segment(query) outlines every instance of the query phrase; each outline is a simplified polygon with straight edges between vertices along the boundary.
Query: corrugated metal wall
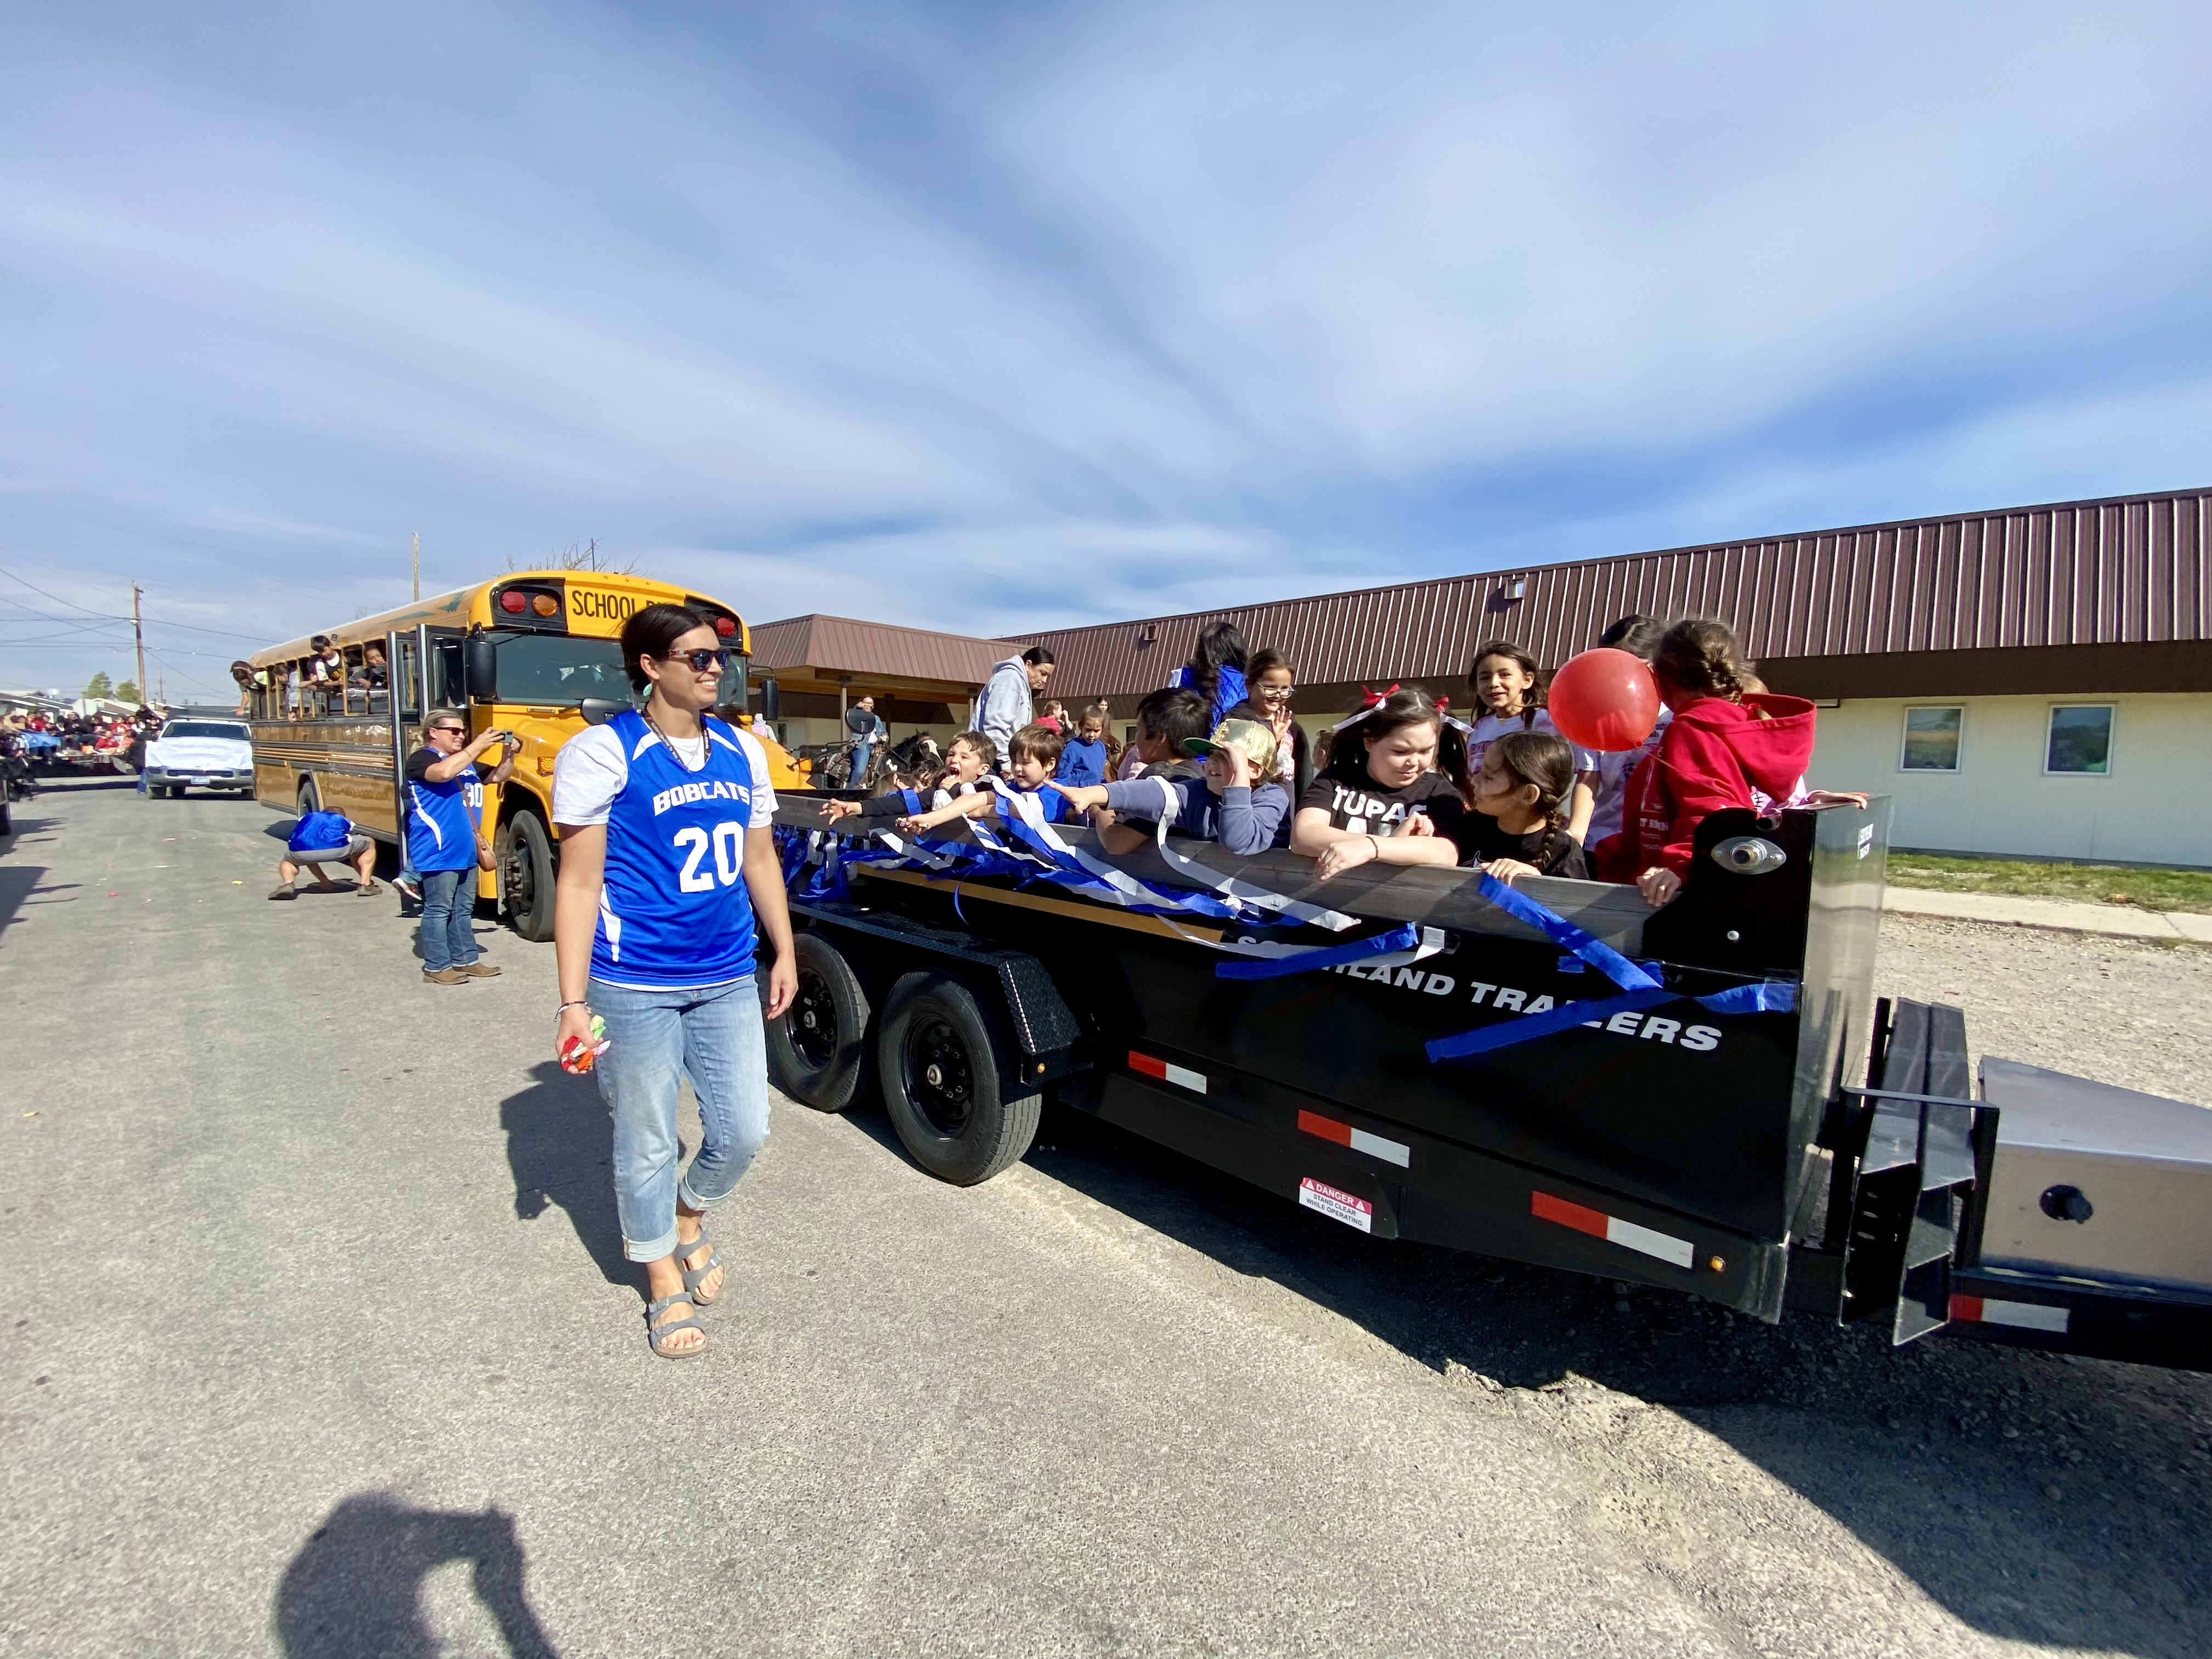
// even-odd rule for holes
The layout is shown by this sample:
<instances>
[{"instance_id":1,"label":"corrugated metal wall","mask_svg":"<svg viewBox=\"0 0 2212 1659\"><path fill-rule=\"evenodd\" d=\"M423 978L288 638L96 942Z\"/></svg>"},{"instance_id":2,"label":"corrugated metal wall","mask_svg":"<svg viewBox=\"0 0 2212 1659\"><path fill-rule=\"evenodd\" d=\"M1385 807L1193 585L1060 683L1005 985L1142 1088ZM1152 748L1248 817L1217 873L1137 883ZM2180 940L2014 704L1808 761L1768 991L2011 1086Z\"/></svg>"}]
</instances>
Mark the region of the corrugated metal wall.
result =
<instances>
[{"instance_id":1,"label":"corrugated metal wall","mask_svg":"<svg viewBox=\"0 0 2212 1659\"><path fill-rule=\"evenodd\" d=\"M1020 636L1050 645L1060 666L1054 690L1069 696L1127 695L1156 688L1190 654L1200 622L1220 615L1235 618L1252 647L1283 650L1308 684L1464 675L1473 647L1492 637L1513 638L1549 666L1589 647L1608 623L1626 613L1717 617L1734 624L1753 659L2212 640L2212 581L2207 581L2212 489L2173 494L2063 503L1614 557ZM1522 599L1506 600L1506 584L1517 574L1525 585Z\"/></svg>"}]
</instances>

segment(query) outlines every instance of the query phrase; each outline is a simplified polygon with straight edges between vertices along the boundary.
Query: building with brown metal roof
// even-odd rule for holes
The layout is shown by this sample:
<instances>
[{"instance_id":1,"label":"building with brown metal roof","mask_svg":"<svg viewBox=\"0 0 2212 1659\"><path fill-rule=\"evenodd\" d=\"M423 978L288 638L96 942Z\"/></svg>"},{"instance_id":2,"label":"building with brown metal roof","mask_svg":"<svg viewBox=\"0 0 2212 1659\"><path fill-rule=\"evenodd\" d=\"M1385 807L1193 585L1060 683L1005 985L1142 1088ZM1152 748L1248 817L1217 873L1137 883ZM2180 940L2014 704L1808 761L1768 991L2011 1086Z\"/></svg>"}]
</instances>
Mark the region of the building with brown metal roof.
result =
<instances>
[{"instance_id":1,"label":"building with brown metal roof","mask_svg":"<svg viewBox=\"0 0 2212 1659\"><path fill-rule=\"evenodd\" d=\"M786 740L793 746L843 741L842 716L849 702L871 695L896 738L907 734L900 727L925 726L943 739L963 725L969 705L1006 649L1003 642L814 613L753 627L750 680L775 680Z\"/></svg>"},{"instance_id":2,"label":"building with brown metal roof","mask_svg":"<svg viewBox=\"0 0 2212 1659\"><path fill-rule=\"evenodd\" d=\"M1188 659L1201 621L1233 617L1252 647L1281 649L1298 669L1300 717L1318 726L1354 705L1361 686L1418 682L1464 706L1474 648L1492 637L1515 640L1550 666L1587 647L1620 615L1712 616L1732 623L1771 688L1826 703L1812 781L1820 787L1876 789L1897 798L1897 844L1925 848L2212 866L2212 489L1915 520L1512 569L1021 636L1054 652L1056 696L1112 698L1119 718Z\"/></svg>"}]
</instances>

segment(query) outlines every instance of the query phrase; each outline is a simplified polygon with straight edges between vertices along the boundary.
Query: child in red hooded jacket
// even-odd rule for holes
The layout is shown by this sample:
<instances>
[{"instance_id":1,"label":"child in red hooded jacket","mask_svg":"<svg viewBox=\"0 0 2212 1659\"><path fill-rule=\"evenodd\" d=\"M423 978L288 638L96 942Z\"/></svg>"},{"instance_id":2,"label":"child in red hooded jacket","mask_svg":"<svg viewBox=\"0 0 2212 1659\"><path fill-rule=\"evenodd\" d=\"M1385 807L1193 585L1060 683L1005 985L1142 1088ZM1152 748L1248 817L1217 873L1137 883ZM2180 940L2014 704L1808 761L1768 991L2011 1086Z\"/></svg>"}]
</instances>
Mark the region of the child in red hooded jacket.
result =
<instances>
[{"instance_id":1,"label":"child in red hooded jacket","mask_svg":"<svg viewBox=\"0 0 2212 1659\"><path fill-rule=\"evenodd\" d=\"M1674 715L1658 746L1638 765L1627 785L1621 830L1591 849L1601 879L1633 883L1655 908L1674 897L1692 856L1696 830L1705 816L1723 807L1753 808L1753 791L1780 802L1793 795L1814 752L1814 707L1805 699L1745 690L1750 673L1731 629L1717 620L1691 619L1674 623L1661 640L1651 661L1662 697Z\"/></svg>"}]
</instances>

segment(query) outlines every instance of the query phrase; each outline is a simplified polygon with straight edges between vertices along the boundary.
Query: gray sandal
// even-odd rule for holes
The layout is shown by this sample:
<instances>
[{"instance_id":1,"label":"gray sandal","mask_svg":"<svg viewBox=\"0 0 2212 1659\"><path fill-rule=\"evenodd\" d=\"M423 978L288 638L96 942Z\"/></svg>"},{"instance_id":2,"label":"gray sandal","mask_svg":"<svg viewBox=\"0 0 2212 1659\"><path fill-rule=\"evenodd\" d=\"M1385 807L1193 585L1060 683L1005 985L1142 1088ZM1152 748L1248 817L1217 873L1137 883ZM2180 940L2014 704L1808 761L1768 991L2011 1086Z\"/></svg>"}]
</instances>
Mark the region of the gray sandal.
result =
<instances>
[{"instance_id":1,"label":"gray sandal","mask_svg":"<svg viewBox=\"0 0 2212 1659\"><path fill-rule=\"evenodd\" d=\"M675 1304L681 1303L689 1307L696 1307L689 1291L653 1300L649 1303L646 1316L648 1346L656 1356L674 1359L692 1357L704 1351L705 1327L696 1316L655 1323L660 1314ZM686 1328L698 1329L703 1338L700 1344L688 1349L670 1349L661 1346L666 1338Z\"/></svg>"},{"instance_id":2,"label":"gray sandal","mask_svg":"<svg viewBox=\"0 0 2212 1659\"><path fill-rule=\"evenodd\" d=\"M721 1292L719 1289L713 1296L696 1296L699 1285L721 1265L720 1255L706 1235L702 1221L699 1237L687 1246L679 1243L677 1250L677 1257L685 1292L691 1295L696 1306L705 1307L718 1300ZM683 1264L703 1245L711 1252L706 1266L695 1269Z\"/></svg>"}]
</instances>

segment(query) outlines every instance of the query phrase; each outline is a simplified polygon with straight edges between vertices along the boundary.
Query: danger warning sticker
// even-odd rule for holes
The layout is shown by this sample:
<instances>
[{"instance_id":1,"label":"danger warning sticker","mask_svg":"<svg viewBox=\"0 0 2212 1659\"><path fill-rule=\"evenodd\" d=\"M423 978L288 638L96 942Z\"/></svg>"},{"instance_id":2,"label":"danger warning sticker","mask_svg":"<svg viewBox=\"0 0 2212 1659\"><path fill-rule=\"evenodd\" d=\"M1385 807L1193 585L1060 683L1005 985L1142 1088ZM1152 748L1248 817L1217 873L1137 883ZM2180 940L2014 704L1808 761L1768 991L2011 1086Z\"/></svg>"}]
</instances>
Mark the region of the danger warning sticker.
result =
<instances>
[{"instance_id":1,"label":"danger warning sticker","mask_svg":"<svg viewBox=\"0 0 2212 1659\"><path fill-rule=\"evenodd\" d=\"M1372 1231L1374 1205L1370 1202L1310 1177L1301 1178L1297 1203L1365 1233Z\"/></svg>"}]
</instances>

